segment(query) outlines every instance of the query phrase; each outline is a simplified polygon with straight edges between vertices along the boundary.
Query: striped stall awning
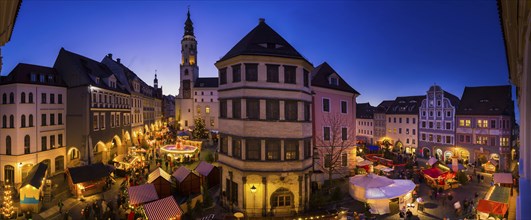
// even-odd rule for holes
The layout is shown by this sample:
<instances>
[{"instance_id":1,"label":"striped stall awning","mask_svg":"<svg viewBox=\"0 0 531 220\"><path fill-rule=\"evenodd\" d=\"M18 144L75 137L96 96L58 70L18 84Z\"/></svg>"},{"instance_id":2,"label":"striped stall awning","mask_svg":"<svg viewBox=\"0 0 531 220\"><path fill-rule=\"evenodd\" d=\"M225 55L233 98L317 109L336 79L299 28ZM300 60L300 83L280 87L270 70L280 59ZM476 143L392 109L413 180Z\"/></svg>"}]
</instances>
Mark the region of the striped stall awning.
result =
<instances>
[{"instance_id":1,"label":"striped stall awning","mask_svg":"<svg viewBox=\"0 0 531 220\"><path fill-rule=\"evenodd\" d=\"M180 219L183 212L173 197L174 196L170 196L150 203L144 204L144 209L148 220L167 220L173 218Z\"/></svg>"},{"instance_id":2,"label":"striped stall awning","mask_svg":"<svg viewBox=\"0 0 531 220\"><path fill-rule=\"evenodd\" d=\"M133 186L128 188L129 200L129 204L132 205L136 205L158 200L158 195L154 185L152 184L142 184L144 185Z\"/></svg>"}]
</instances>

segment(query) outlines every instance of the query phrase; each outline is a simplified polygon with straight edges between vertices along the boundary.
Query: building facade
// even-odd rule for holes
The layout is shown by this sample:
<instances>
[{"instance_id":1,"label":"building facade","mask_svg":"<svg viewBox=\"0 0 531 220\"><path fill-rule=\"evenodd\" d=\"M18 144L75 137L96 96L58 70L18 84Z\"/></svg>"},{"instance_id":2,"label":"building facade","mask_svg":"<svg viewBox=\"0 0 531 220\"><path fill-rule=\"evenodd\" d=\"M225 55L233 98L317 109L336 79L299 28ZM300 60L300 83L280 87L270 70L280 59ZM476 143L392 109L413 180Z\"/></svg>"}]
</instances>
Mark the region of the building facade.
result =
<instances>
[{"instance_id":1,"label":"building facade","mask_svg":"<svg viewBox=\"0 0 531 220\"><path fill-rule=\"evenodd\" d=\"M402 152L409 154L414 154L417 152L418 142L418 115L420 103L426 97L422 96L410 96L406 97L397 97L393 103L386 112L386 121L387 137L389 142L388 146L390 150Z\"/></svg>"},{"instance_id":2,"label":"building facade","mask_svg":"<svg viewBox=\"0 0 531 220\"><path fill-rule=\"evenodd\" d=\"M389 107L393 104L394 100L384 100L378 105L374 111L373 117L374 121L374 133L373 137L375 141L378 146L381 146L387 134L386 125L386 116L385 114Z\"/></svg>"},{"instance_id":3,"label":"building facade","mask_svg":"<svg viewBox=\"0 0 531 220\"><path fill-rule=\"evenodd\" d=\"M67 102L67 129L69 133L66 140L68 144L67 155L71 159L68 166L75 166L81 163L88 164L108 161L118 154L126 154L126 145L131 144L131 95L117 77L106 65L62 48L55 62L54 67L64 80L68 87Z\"/></svg>"},{"instance_id":4,"label":"building facade","mask_svg":"<svg viewBox=\"0 0 531 220\"><path fill-rule=\"evenodd\" d=\"M434 85L429 88L425 97L421 104L419 111L419 150L418 154L427 158L434 156L439 160L449 161L455 146L455 115L459 102L459 98L452 94L442 90L440 86ZM469 157L464 150L461 156L463 162L467 162Z\"/></svg>"},{"instance_id":5,"label":"building facade","mask_svg":"<svg viewBox=\"0 0 531 220\"><path fill-rule=\"evenodd\" d=\"M232 210L242 210L249 216L260 216L273 215L277 216L292 215L307 209L310 195L310 172L312 168L312 151L311 140L312 136L311 109L312 98L309 72L313 69L312 65L261 18L259 24L215 64L219 71L219 88L218 93L220 102L219 127L220 137L219 162L222 168L221 200L224 206Z\"/></svg>"},{"instance_id":6,"label":"building facade","mask_svg":"<svg viewBox=\"0 0 531 220\"><path fill-rule=\"evenodd\" d=\"M184 35L181 41L181 52L182 58L180 66L180 82L179 93L176 97L175 102L175 118L178 124L178 129L190 129L194 127L194 119L199 118L203 119L205 123L205 127L210 130L217 130L218 126L219 105L217 93L218 85L218 78L213 77L203 78L199 78L199 69L197 63L198 58L197 43L194 33L193 23L190 17L190 13L188 10L187 18L184 29Z\"/></svg>"},{"instance_id":7,"label":"building facade","mask_svg":"<svg viewBox=\"0 0 531 220\"><path fill-rule=\"evenodd\" d=\"M314 166L324 173L327 180L331 176L335 178L347 176L356 166L356 99L359 93L350 86L328 63L325 62L317 67L310 73L312 78L311 83L313 94L313 126L314 146L318 150L314 153L319 155L319 161L314 163Z\"/></svg>"},{"instance_id":8,"label":"building facade","mask_svg":"<svg viewBox=\"0 0 531 220\"><path fill-rule=\"evenodd\" d=\"M1 78L0 91L2 98L0 109L2 120L2 125L0 129L0 167L4 168L0 175L0 180L11 183L20 183L35 164L42 162L48 165L49 176L64 172L66 160L66 126L67 88L60 75L52 68L27 64L18 64L8 75Z\"/></svg>"},{"instance_id":9,"label":"building facade","mask_svg":"<svg viewBox=\"0 0 531 220\"><path fill-rule=\"evenodd\" d=\"M370 103L358 103L356 107L356 139L358 144L363 144L368 145L374 143L374 125L375 127L374 119L375 107L371 106Z\"/></svg>"},{"instance_id":10,"label":"building facade","mask_svg":"<svg viewBox=\"0 0 531 220\"><path fill-rule=\"evenodd\" d=\"M457 156L465 155L469 155L471 164L475 162L480 165L490 161L494 164L499 166L499 169L504 170L508 169L511 161L510 156L511 153L512 131L514 120L514 104L512 97L511 86L493 86L471 87L465 87L459 106L456 113L456 125L457 123L456 136L458 149ZM463 153L460 151L468 151Z\"/></svg>"},{"instance_id":11,"label":"building facade","mask_svg":"<svg viewBox=\"0 0 531 220\"><path fill-rule=\"evenodd\" d=\"M171 95L165 95L163 96L162 109L164 120L165 121L169 123L170 121L174 121L175 117L175 96Z\"/></svg>"}]
</instances>

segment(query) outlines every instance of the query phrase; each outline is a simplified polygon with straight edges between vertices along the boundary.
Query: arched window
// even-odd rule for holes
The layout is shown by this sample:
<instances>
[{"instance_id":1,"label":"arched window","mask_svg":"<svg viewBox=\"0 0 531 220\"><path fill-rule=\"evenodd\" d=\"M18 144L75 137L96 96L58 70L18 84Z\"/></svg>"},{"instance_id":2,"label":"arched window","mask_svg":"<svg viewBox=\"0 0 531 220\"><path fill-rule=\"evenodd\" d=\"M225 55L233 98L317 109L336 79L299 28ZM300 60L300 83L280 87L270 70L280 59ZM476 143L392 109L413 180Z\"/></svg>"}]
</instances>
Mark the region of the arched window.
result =
<instances>
[{"instance_id":1,"label":"arched window","mask_svg":"<svg viewBox=\"0 0 531 220\"><path fill-rule=\"evenodd\" d=\"M295 204L294 203L293 197L294 197L293 193L286 188L278 188L271 196L271 201L270 199L271 207L275 208L278 207L290 207Z\"/></svg>"},{"instance_id":2,"label":"arched window","mask_svg":"<svg viewBox=\"0 0 531 220\"><path fill-rule=\"evenodd\" d=\"M28 135L27 134L24 138L24 154L29 154L30 152L30 136Z\"/></svg>"},{"instance_id":3,"label":"arched window","mask_svg":"<svg viewBox=\"0 0 531 220\"><path fill-rule=\"evenodd\" d=\"M10 115L10 123L9 121L10 125L10 128L14 128L14 116L12 115Z\"/></svg>"},{"instance_id":4,"label":"arched window","mask_svg":"<svg viewBox=\"0 0 531 220\"><path fill-rule=\"evenodd\" d=\"M22 128L26 127L26 117L27 116L23 115L21 117L21 126Z\"/></svg>"},{"instance_id":5,"label":"arched window","mask_svg":"<svg viewBox=\"0 0 531 220\"><path fill-rule=\"evenodd\" d=\"M14 94L15 93L11 92L9 98L9 102L10 104L14 104Z\"/></svg>"},{"instance_id":6,"label":"arched window","mask_svg":"<svg viewBox=\"0 0 531 220\"><path fill-rule=\"evenodd\" d=\"M29 116L29 127L33 127L33 116L31 113Z\"/></svg>"},{"instance_id":7,"label":"arched window","mask_svg":"<svg viewBox=\"0 0 531 220\"><path fill-rule=\"evenodd\" d=\"M30 92L28 97L28 101L29 103L33 103L33 93Z\"/></svg>"},{"instance_id":8,"label":"arched window","mask_svg":"<svg viewBox=\"0 0 531 220\"><path fill-rule=\"evenodd\" d=\"M6 115L3 115L2 120L2 128L6 128L7 126L7 119Z\"/></svg>"},{"instance_id":9,"label":"arched window","mask_svg":"<svg viewBox=\"0 0 531 220\"><path fill-rule=\"evenodd\" d=\"M21 95L21 103L26 103L26 96L25 92L22 92Z\"/></svg>"},{"instance_id":10,"label":"arched window","mask_svg":"<svg viewBox=\"0 0 531 220\"><path fill-rule=\"evenodd\" d=\"M11 138L12 137L8 136L6 138L6 155L10 155L12 154L11 147Z\"/></svg>"},{"instance_id":11,"label":"arched window","mask_svg":"<svg viewBox=\"0 0 531 220\"><path fill-rule=\"evenodd\" d=\"M6 165L4 168L4 181L9 184L13 184L14 182L14 167L10 165Z\"/></svg>"},{"instance_id":12,"label":"arched window","mask_svg":"<svg viewBox=\"0 0 531 220\"><path fill-rule=\"evenodd\" d=\"M7 104L7 96L4 92L3 94L2 99L2 104Z\"/></svg>"},{"instance_id":13,"label":"arched window","mask_svg":"<svg viewBox=\"0 0 531 220\"><path fill-rule=\"evenodd\" d=\"M188 75L189 73L188 69L185 69L185 75Z\"/></svg>"}]
</instances>

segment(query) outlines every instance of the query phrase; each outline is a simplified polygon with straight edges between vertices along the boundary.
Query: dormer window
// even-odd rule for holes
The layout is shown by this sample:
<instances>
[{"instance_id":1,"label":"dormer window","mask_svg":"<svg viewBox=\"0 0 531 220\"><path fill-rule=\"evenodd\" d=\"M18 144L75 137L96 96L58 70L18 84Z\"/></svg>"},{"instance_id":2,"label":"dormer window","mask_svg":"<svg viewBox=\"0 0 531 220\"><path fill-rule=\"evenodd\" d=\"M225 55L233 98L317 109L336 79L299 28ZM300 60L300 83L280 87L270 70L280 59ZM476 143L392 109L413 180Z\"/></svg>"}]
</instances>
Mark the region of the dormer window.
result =
<instances>
[{"instance_id":1,"label":"dormer window","mask_svg":"<svg viewBox=\"0 0 531 220\"><path fill-rule=\"evenodd\" d=\"M48 75L48 82L54 82L54 76L52 75Z\"/></svg>"},{"instance_id":2,"label":"dormer window","mask_svg":"<svg viewBox=\"0 0 531 220\"><path fill-rule=\"evenodd\" d=\"M487 99L482 99L481 98L480 103L486 103L490 101Z\"/></svg>"},{"instance_id":3,"label":"dormer window","mask_svg":"<svg viewBox=\"0 0 531 220\"><path fill-rule=\"evenodd\" d=\"M37 75L35 73L31 73L30 78L32 82L36 82L37 80Z\"/></svg>"},{"instance_id":4,"label":"dormer window","mask_svg":"<svg viewBox=\"0 0 531 220\"><path fill-rule=\"evenodd\" d=\"M95 80L98 85L100 82L100 78L98 77L96 77Z\"/></svg>"},{"instance_id":5,"label":"dormer window","mask_svg":"<svg viewBox=\"0 0 531 220\"><path fill-rule=\"evenodd\" d=\"M330 85L338 86L338 78L334 77L331 77L330 80Z\"/></svg>"},{"instance_id":6,"label":"dormer window","mask_svg":"<svg viewBox=\"0 0 531 220\"><path fill-rule=\"evenodd\" d=\"M42 83L46 82L45 81L45 75L39 75L39 81Z\"/></svg>"}]
</instances>

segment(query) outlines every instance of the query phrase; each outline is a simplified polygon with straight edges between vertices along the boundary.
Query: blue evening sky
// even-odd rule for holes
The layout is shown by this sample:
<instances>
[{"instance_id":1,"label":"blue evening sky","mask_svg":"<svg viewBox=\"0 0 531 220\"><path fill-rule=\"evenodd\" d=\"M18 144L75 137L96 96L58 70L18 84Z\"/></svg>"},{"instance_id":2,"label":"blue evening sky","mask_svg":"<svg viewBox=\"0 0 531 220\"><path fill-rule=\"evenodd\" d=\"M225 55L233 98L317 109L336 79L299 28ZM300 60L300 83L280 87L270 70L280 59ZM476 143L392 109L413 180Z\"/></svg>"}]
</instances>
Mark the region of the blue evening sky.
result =
<instances>
[{"instance_id":1,"label":"blue evening sky","mask_svg":"<svg viewBox=\"0 0 531 220\"><path fill-rule=\"evenodd\" d=\"M218 76L214 63L226 53L244 36L257 25L261 17L311 62L316 66L326 61L354 88L361 93L357 102L369 102L374 106L386 99L393 99L397 96L423 95L434 82L460 98L465 86L504 85L509 83L502 35L496 1L300 1L34 1L26 0L22 4L11 40L2 50L4 61L2 75L6 75L20 62L48 66L52 66L61 47L99 61L108 53L113 53L113 58L120 58L124 64L134 71L147 83L152 84L156 69L165 94L177 95L179 82L180 45L187 8L189 4L198 44L198 62L201 76Z\"/></svg>"}]
</instances>

